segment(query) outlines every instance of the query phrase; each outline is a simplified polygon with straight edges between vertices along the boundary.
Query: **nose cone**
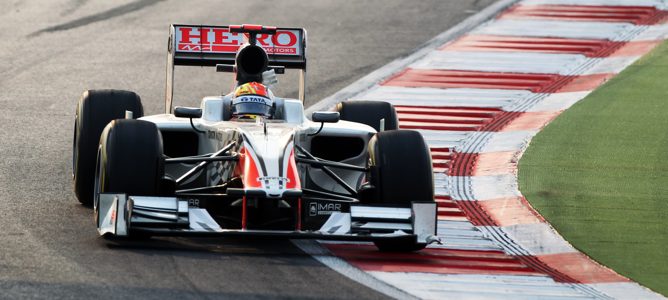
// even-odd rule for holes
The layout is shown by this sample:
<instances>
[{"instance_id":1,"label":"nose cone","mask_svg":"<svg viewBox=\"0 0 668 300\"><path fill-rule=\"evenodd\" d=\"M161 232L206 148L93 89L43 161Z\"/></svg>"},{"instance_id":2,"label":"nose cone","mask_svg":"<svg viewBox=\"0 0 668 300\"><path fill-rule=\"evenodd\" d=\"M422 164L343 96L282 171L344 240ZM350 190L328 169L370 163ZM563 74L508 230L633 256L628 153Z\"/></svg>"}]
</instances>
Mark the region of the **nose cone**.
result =
<instances>
[{"instance_id":1,"label":"nose cone","mask_svg":"<svg viewBox=\"0 0 668 300\"><path fill-rule=\"evenodd\" d=\"M242 175L243 181L246 189L263 189L269 197L276 198L280 198L285 190L294 189L301 189L301 185L299 179L296 166L294 150L294 128L275 126L268 126L266 135L264 131L264 126L260 125L253 129L247 130L244 134L244 143L243 150L244 158L240 162L243 166L244 171Z\"/></svg>"}]
</instances>

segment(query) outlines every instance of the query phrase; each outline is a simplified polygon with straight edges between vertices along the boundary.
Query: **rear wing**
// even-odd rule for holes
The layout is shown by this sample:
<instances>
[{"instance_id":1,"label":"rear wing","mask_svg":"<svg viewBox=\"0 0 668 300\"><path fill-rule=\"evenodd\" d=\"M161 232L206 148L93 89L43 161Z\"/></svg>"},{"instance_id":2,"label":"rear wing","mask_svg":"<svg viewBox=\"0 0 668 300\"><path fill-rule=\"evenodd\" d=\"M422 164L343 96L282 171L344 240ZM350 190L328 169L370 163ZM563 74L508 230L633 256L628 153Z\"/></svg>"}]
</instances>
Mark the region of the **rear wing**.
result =
<instances>
[{"instance_id":1,"label":"rear wing","mask_svg":"<svg viewBox=\"0 0 668 300\"><path fill-rule=\"evenodd\" d=\"M218 64L233 65L235 61L237 50L248 41L248 33L232 33L228 26L188 25L171 25L168 46L165 100L165 113L172 113L174 74L174 67L178 65L187 66L209 66L213 67ZM306 59L306 30L302 28L277 28L276 34L257 34L257 44L267 52L270 66L280 66L291 69L298 69L300 81L299 96L300 100L304 102Z\"/></svg>"}]
</instances>

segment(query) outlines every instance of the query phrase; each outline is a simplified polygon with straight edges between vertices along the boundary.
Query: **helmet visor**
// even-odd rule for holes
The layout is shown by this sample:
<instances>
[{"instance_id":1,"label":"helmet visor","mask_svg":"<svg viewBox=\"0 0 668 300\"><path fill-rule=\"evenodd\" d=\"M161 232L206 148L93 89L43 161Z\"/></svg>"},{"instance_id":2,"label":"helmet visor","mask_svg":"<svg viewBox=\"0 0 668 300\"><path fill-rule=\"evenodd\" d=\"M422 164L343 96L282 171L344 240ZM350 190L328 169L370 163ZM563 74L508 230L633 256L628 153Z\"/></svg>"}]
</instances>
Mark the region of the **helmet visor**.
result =
<instances>
[{"instance_id":1,"label":"helmet visor","mask_svg":"<svg viewBox=\"0 0 668 300\"><path fill-rule=\"evenodd\" d=\"M255 96L242 96L237 98L233 102L233 114L238 115L259 115L267 117L271 116L270 115L271 106L270 104L271 100L267 98Z\"/></svg>"}]
</instances>

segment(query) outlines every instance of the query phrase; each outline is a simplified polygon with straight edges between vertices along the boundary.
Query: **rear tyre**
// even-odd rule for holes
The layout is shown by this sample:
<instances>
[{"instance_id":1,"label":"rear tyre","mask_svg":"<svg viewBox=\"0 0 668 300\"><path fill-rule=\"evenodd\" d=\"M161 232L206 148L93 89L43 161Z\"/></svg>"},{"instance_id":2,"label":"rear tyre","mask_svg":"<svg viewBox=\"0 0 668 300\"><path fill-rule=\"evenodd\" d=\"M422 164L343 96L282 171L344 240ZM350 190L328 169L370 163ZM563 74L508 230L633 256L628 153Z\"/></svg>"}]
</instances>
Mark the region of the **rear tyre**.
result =
<instances>
[{"instance_id":1,"label":"rear tyre","mask_svg":"<svg viewBox=\"0 0 668 300\"><path fill-rule=\"evenodd\" d=\"M369 142L369 184L374 188L371 198L373 202L403 207L411 207L411 202L434 202L434 190L432 164L429 150L421 134L415 131L403 130L378 132ZM375 245L382 251L402 252L415 251L425 248L427 244L419 243L411 238L388 241L376 241Z\"/></svg>"},{"instance_id":2,"label":"rear tyre","mask_svg":"<svg viewBox=\"0 0 668 300\"><path fill-rule=\"evenodd\" d=\"M397 114L395 108L390 103L378 101L346 101L338 103L337 110L340 115L340 119L365 124L372 127L377 131L380 131L380 120L385 118L385 130L395 130L399 128L398 123L399 125Z\"/></svg>"},{"instance_id":3,"label":"rear tyre","mask_svg":"<svg viewBox=\"0 0 668 300\"><path fill-rule=\"evenodd\" d=\"M101 134L106 125L112 120L124 118L126 111L132 111L135 118L143 117L143 108L139 96L133 92L117 90L91 90L84 92L78 103L76 113L73 142L73 177L75 194L80 203L87 205L93 204L94 194L94 182L96 158Z\"/></svg>"}]
</instances>

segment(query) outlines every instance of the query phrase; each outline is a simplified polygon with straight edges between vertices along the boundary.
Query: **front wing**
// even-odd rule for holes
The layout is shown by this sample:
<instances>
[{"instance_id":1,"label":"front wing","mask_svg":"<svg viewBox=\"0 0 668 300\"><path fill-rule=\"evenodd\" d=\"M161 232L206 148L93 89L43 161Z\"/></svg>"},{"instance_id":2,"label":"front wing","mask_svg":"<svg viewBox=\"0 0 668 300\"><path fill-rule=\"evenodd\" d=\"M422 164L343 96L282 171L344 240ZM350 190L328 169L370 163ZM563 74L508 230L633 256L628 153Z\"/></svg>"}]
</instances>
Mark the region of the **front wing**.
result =
<instances>
[{"instance_id":1,"label":"front wing","mask_svg":"<svg viewBox=\"0 0 668 300\"><path fill-rule=\"evenodd\" d=\"M351 203L349 212L333 212L319 230L273 230L229 229L221 228L205 209L189 206L187 199L172 197L128 196L124 194L108 194L100 194L96 210L96 221L99 234L103 236L128 236L131 232L170 236L199 236L203 237L228 236L254 236L283 237L297 239L343 240L348 241L372 241L394 239L415 239L416 243L427 244L439 242L436 231L436 222L437 208L435 202L413 202L410 208L372 205Z\"/></svg>"}]
</instances>

